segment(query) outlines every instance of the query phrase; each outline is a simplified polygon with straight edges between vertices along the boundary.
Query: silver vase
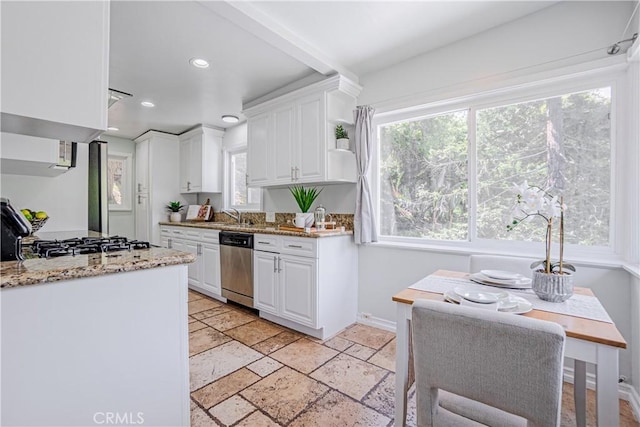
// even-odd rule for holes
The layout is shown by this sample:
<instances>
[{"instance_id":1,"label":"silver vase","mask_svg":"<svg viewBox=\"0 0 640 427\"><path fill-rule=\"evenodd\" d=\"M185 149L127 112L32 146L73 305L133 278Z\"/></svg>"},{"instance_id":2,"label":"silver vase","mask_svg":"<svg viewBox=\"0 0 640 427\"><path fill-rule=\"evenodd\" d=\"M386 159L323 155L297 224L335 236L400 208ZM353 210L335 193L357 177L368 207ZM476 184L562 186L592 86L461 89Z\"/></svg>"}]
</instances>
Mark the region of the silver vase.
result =
<instances>
[{"instance_id":1,"label":"silver vase","mask_svg":"<svg viewBox=\"0 0 640 427\"><path fill-rule=\"evenodd\" d=\"M540 299L551 302L562 302L570 298L573 294L573 275L567 272L563 272L563 274L548 274L541 270L537 270L533 272L532 289Z\"/></svg>"}]
</instances>

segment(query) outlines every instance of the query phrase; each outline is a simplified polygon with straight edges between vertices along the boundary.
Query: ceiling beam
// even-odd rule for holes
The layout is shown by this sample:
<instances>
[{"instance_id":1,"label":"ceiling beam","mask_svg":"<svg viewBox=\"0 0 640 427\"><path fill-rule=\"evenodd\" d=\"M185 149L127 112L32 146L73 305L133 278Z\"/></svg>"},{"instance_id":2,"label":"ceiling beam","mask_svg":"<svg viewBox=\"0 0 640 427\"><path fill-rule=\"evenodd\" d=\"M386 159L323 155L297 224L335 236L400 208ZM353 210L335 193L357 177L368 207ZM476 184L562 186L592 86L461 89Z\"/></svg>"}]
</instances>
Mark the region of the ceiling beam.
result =
<instances>
[{"instance_id":1,"label":"ceiling beam","mask_svg":"<svg viewBox=\"0 0 640 427\"><path fill-rule=\"evenodd\" d=\"M307 42L255 7L250 2L242 1L201 1L200 4L262 40L268 43L309 67L324 75L338 73L358 83L358 76Z\"/></svg>"}]
</instances>

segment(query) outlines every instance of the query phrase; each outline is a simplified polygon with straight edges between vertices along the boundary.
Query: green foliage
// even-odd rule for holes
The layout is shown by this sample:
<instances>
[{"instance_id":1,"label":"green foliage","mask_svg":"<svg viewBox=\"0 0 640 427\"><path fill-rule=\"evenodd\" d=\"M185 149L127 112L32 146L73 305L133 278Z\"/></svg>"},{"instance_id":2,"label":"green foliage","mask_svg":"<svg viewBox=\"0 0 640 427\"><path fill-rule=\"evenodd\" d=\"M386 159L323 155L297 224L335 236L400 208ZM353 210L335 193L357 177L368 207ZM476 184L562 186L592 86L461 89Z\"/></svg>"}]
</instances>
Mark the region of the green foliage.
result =
<instances>
[{"instance_id":1,"label":"green foliage","mask_svg":"<svg viewBox=\"0 0 640 427\"><path fill-rule=\"evenodd\" d=\"M348 133L340 123L339 125L337 125L335 129L335 133L336 139L347 139L349 138Z\"/></svg>"},{"instance_id":2,"label":"green foliage","mask_svg":"<svg viewBox=\"0 0 640 427\"><path fill-rule=\"evenodd\" d=\"M554 193L561 194L569 207L565 220L565 244L609 245L610 189L610 99L606 90L593 90L560 96L552 101L545 99L476 110L476 194L468 194L468 176L469 148L466 110L386 125L380 127L380 216L381 234L444 240L469 240L469 197L476 198L477 238L544 242L544 233L540 233L539 224L526 222L510 233L504 225L510 220L513 197L511 190L513 183L526 180L546 187L550 174L548 158L553 147L557 152L565 184L563 189ZM548 140L549 125L560 135L554 148ZM550 115L550 104L561 106L560 117L553 121Z\"/></svg>"},{"instance_id":3,"label":"green foliage","mask_svg":"<svg viewBox=\"0 0 640 427\"><path fill-rule=\"evenodd\" d=\"M302 214L308 212L311 206L320 193L321 193L322 189L318 190L314 186L306 189L302 186L292 186L294 187L289 187L289 189L301 210Z\"/></svg>"},{"instance_id":4,"label":"green foliage","mask_svg":"<svg viewBox=\"0 0 640 427\"><path fill-rule=\"evenodd\" d=\"M547 271L546 264L547 264L546 260L541 260L535 262L531 264L530 269L534 269L540 266L542 266L543 271ZM551 262L549 270L551 272L559 272L561 263L559 262ZM574 272L576 271L576 267L571 264L562 262L562 270L570 270Z\"/></svg>"},{"instance_id":5,"label":"green foliage","mask_svg":"<svg viewBox=\"0 0 640 427\"><path fill-rule=\"evenodd\" d=\"M172 212L179 212L185 207L178 201L172 201L166 206L167 210L171 211Z\"/></svg>"}]
</instances>

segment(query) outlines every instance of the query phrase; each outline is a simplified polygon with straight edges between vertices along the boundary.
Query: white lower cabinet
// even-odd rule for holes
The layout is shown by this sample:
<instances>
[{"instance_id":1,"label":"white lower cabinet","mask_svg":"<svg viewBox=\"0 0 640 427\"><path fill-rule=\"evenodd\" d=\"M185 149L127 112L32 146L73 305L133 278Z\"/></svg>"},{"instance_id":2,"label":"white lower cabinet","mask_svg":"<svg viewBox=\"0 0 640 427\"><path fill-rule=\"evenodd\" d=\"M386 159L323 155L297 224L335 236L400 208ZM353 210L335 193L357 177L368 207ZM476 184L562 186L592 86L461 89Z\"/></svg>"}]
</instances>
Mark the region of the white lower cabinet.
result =
<instances>
[{"instance_id":1,"label":"white lower cabinet","mask_svg":"<svg viewBox=\"0 0 640 427\"><path fill-rule=\"evenodd\" d=\"M343 236L323 238L312 238L264 235L256 234L254 240L256 244L254 255L254 305L260 312L261 317L324 340L355 322L357 307L357 251L351 236Z\"/></svg>"},{"instance_id":2,"label":"white lower cabinet","mask_svg":"<svg viewBox=\"0 0 640 427\"><path fill-rule=\"evenodd\" d=\"M196 257L196 261L188 265L188 284L190 288L218 299L225 300L221 295L220 256L220 252L218 240L219 230L201 230L194 228L175 226L167 226L161 225L161 243L163 247L193 253Z\"/></svg>"}]
</instances>

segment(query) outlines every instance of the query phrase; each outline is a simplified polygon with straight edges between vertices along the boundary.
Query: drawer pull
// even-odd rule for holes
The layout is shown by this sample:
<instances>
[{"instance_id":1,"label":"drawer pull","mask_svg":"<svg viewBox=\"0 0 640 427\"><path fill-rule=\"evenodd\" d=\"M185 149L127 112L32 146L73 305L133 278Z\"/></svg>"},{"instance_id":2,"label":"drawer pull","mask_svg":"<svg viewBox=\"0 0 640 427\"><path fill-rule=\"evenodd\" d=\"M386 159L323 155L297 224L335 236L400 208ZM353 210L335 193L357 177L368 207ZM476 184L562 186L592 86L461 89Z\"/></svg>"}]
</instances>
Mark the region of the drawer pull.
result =
<instances>
[{"instance_id":1,"label":"drawer pull","mask_svg":"<svg viewBox=\"0 0 640 427\"><path fill-rule=\"evenodd\" d=\"M277 271L277 258L275 255L273 259L274 263L274 273L277 273L278 269Z\"/></svg>"},{"instance_id":2,"label":"drawer pull","mask_svg":"<svg viewBox=\"0 0 640 427\"><path fill-rule=\"evenodd\" d=\"M259 244L263 244L270 245L271 243L272 242L258 241Z\"/></svg>"},{"instance_id":3,"label":"drawer pull","mask_svg":"<svg viewBox=\"0 0 640 427\"><path fill-rule=\"evenodd\" d=\"M304 248L300 245L294 245L288 244L287 246L291 248L296 248L301 249Z\"/></svg>"}]
</instances>

